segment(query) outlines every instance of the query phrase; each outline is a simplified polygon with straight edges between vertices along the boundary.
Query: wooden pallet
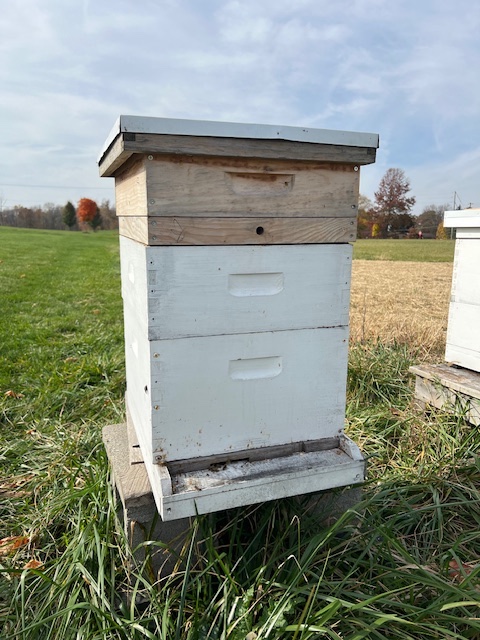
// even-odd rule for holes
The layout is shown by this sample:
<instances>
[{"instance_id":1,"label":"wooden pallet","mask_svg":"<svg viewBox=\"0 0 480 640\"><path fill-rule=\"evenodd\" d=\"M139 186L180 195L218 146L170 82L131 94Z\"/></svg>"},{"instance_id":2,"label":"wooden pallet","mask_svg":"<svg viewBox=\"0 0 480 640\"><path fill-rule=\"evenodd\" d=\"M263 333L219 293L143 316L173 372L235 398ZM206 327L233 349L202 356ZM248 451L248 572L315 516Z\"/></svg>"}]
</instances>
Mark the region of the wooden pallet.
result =
<instances>
[{"instance_id":1,"label":"wooden pallet","mask_svg":"<svg viewBox=\"0 0 480 640\"><path fill-rule=\"evenodd\" d=\"M410 367L409 371L416 376L415 393L415 400L422 407L430 406L461 415L469 422L475 425L480 425L480 373L446 364L423 364Z\"/></svg>"}]
</instances>

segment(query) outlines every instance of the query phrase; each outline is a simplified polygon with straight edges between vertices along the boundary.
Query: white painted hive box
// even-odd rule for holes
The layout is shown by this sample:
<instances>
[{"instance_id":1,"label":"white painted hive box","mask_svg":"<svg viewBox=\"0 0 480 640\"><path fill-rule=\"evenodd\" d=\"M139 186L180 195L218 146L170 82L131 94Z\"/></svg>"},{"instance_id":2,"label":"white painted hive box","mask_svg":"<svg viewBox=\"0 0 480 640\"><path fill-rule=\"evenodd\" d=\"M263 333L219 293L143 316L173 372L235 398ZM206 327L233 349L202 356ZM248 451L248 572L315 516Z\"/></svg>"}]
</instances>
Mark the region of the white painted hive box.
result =
<instances>
[{"instance_id":1,"label":"white painted hive box","mask_svg":"<svg viewBox=\"0 0 480 640\"><path fill-rule=\"evenodd\" d=\"M444 226L448 228L456 228L456 238L454 264L449 312L445 358L447 362L475 371L480 372L480 208L445 212Z\"/></svg>"},{"instance_id":2,"label":"white painted hive box","mask_svg":"<svg viewBox=\"0 0 480 640\"><path fill-rule=\"evenodd\" d=\"M355 238L360 165L374 162L378 139L377 135L280 127L128 117L121 117L107 142L99 162L101 175L114 176L119 219L125 328L128 414L137 435L160 514L165 520L350 484L363 479L364 463L359 450L343 434L348 346L348 321L352 242Z\"/></svg>"}]
</instances>

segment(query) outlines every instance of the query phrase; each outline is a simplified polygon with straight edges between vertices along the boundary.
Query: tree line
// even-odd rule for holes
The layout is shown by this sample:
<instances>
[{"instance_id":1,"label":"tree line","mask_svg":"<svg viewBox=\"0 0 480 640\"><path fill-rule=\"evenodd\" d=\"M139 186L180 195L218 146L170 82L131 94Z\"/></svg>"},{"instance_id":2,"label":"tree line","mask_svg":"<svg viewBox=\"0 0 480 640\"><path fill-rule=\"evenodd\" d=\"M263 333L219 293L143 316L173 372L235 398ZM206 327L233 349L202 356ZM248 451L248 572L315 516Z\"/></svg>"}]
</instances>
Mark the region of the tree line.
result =
<instances>
[{"instance_id":1,"label":"tree line","mask_svg":"<svg viewBox=\"0 0 480 640\"><path fill-rule=\"evenodd\" d=\"M359 196L357 236L361 238L429 238L446 239L447 235L443 227L444 212L451 208L449 204L439 205L432 204L425 207L420 215L414 216L411 211L416 201L415 197L409 194L410 190L410 183L403 170L398 168L389 168L381 180L378 189L375 193L374 203L364 195Z\"/></svg>"},{"instance_id":2,"label":"tree line","mask_svg":"<svg viewBox=\"0 0 480 640\"><path fill-rule=\"evenodd\" d=\"M51 203L47 203L42 206L26 207L22 205L16 205L10 208L1 208L0 213L0 226L6 226L27 228L80 231L90 228L94 230L101 229L107 230L118 229L118 221L115 208L108 199L104 199L99 205L93 200L86 198L81 198L76 207L69 201L64 206Z\"/></svg>"},{"instance_id":3,"label":"tree line","mask_svg":"<svg viewBox=\"0 0 480 640\"><path fill-rule=\"evenodd\" d=\"M381 180L378 189L374 195L374 203L367 196L359 195L357 238L447 238L446 232L443 227L443 212L451 208L448 204L440 205L431 204L425 207L420 215L414 216L411 211L417 200L410 193L410 183L403 170L398 168L389 168ZM89 229L118 229L118 222L115 209L106 198L100 205L88 198L81 198L76 207L69 201L63 206L48 203L42 206L30 208L18 205L10 209L5 209L0 206L0 225L29 228L82 230Z\"/></svg>"}]
</instances>

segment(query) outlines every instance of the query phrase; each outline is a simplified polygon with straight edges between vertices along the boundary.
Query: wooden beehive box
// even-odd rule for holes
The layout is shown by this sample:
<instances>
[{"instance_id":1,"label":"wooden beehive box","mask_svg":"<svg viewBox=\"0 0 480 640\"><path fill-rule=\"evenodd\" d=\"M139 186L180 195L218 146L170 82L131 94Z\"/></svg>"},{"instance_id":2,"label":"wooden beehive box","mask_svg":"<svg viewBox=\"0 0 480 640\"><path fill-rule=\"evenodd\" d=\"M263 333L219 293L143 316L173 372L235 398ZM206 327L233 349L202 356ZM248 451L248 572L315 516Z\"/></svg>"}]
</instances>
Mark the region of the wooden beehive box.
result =
<instances>
[{"instance_id":1,"label":"wooden beehive box","mask_svg":"<svg viewBox=\"0 0 480 640\"><path fill-rule=\"evenodd\" d=\"M480 373L480 208L445 212L444 226L448 228L456 228L456 239L451 298L449 312L445 358L448 362Z\"/></svg>"},{"instance_id":2,"label":"wooden beehive box","mask_svg":"<svg viewBox=\"0 0 480 640\"><path fill-rule=\"evenodd\" d=\"M121 116L108 140L99 162L101 176L114 176L119 219L125 327L128 415L139 440L159 512L164 520L350 484L364 479L364 463L358 448L343 435L348 342L348 319L352 247L348 243L355 239L360 166L374 162L379 137L373 134Z\"/></svg>"}]
</instances>

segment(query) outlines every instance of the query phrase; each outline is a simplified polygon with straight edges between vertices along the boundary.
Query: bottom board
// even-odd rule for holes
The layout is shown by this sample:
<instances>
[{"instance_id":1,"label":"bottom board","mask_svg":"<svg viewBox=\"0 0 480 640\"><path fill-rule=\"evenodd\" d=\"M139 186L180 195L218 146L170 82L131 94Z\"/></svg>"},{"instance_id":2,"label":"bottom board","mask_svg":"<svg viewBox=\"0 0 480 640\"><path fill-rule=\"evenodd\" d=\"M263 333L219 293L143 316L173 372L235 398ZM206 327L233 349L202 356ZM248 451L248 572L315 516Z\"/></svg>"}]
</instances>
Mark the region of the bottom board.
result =
<instances>
[{"instance_id":1,"label":"bottom board","mask_svg":"<svg viewBox=\"0 0 480 640\"><path fill-rule=\"evenodd\" d=\"M164 465L145 463L157 508L163 520L167 521L294 496L333 489L363 482L365 478L365 462L359 448L350 440L342 435L338 447L332 449L249 463L239 461L226 464L224 468L218 471L210 469L169 477L172 491L165 491L166 469Z\"/></svg>"}]
</instances>

